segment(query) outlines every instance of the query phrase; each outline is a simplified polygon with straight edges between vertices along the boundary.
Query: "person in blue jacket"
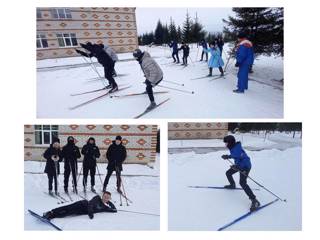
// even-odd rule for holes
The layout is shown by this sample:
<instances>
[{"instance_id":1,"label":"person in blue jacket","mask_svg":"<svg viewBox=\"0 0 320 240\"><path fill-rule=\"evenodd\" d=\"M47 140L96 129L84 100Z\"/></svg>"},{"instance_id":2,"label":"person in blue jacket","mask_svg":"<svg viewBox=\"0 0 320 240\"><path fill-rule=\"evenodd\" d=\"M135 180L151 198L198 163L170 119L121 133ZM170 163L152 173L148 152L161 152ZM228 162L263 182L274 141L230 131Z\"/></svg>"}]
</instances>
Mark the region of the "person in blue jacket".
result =
<instances>
[{"instance_id":1,"label":"person in blue jacket","mask_svg":"<svg viewBox=\"0 0 320 240\"><path fill-rule=\"evenodd\" d=\"M237 77L238 77L237 89L236 89L232 92L239 93L244 93L244 91L248 89L248 75L251 67L254 61L254 56L253 45L247 38L246 34L244 33L239 33L238 36L238 42L239 42L236 49L236 62L235 66L239 68Z\"/></svg>"},{"instance_id":2,"label":"person in blue jacket","mask_svg":"<svg viewBox=\"0 0 320 240\"><path fill-rule=\"evenodd\" d=\"M230 169L226 173L227 178L229 182L229 185L223 186L227 189L235 189L236 185L232 175L238 172L240 173L240 179L239 183L242 188L252 202L250 210L253 211L260 206L260 204L256 197L247 183L247 179L251 168L251 162L249 157L241 146L241 142L236 142L234 136L230 135L225 136L223 140L227 147L230 151L230 155L222 155L222 159L234 159L234 165L230 166Z\"/></svg>"},{"instance_id":3,"label":"person in blue jacket","mask_svg":"<svg viewBox=\"0 0 320 240\"><path fill-rule=\"evenodd\" d=\"M172 48L172 57L174 61L173 63L178 63L176 64L180 63L178 51L178 45L176 41L174 39L169 45L170 48Z\"/></svg>"},{"instance_id":4,"label":"person in blue jacket","mask_svg":"<svg viewBox=\"0 0 320 240\"><path fill-rule=\"evenodd\" d=\"M208 54L208 51L211 55L210 58L208 62L209 72L208 77L212 76L212 69L214 68L218 68L222 77L224 74L224 72L222 66L224 66L224 63L221 57L220 51L218 47L215 44L215 42L213 42L209 44L210 48L208 49L204 49Z\"/></svg>"},{"instance_id":5,"label":"person in blue jacket","mask_svg":"<svg viewBox=\"0 0 320 240\"><path fill-rule=\"evenodd\" d=\"M206 63L208 60L208 52L206 50L208 49L208 45L206 41L204 40L206 39L202 39L200 42L201 47L202 45L202 50L201 57L200 61L204 61L203 60L204 53L206 56Z\"/></svg>"}]
</instances>

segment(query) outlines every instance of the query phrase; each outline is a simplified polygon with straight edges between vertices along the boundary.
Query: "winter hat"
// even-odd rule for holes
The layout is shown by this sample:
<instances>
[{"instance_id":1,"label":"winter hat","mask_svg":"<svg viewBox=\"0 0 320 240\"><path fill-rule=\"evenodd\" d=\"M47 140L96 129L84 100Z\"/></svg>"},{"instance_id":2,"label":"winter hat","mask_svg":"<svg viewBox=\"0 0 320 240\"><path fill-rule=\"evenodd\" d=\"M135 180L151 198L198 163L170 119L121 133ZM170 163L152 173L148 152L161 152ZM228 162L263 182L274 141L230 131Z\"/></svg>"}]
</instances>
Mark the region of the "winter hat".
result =
<instances>
[{"instance_id":1,"label":"winter hat","mask_svg":"<svg viewBox=\"0 0 320 240\"><path fill-rule=\"evenodd\" d=\"M118 135L117 137L116 135L116 140L120 140L121 142L122 138L122 137Z\"/></svg>"},{"instance_id":2,"label":"winter hat","mask_svg":"<svg viewBox=\"0 0 320 240\"><path fill-rule=\"evenodd\" d=\"M139 49L135 49L137 50L134 50L133 54L134 58L138 59L141 58L142 54L142 51Z\"/></svg>"},{"instance_id":3,"label":"winter hat","mask_svg":"<svg viewBox=\"0 0 320 240\"><path fill-rule=\"evenodd\" d=\"M73 136L69 136L67 139L67 142L70 143L74 143L74 137Z\"/></svg>"},{"instance_id":4,"label":"winter hat","mask_svg":"<svg viewBox=\"0 0 320 240\"><path fill-rule=\"evenodd\" d=\"M95 144L95 139L92 137L89 138L87 143L89 143L90 140L93 140Z\"/></svg>"},{"instance_id":5,"label":"winter hat","mask_svg":"<svg viewBox=\"0 0 320 240\"><path fill-rule=\"evenodd\" d=\"M247 34L244 32L239 32L237 36L239 38L247 38Z\"/></svg>"},{"instance_id":6,"label":"winter hat","mask_svg":"<svg viewBox=\"0 0 320 240\"><path fill-rule=\"evenodd\" d=\"M236 141L234 137L235 136L229 135L228 135L224 137L223 140L224 143L227 143L227 147L230 149L232 149L236 143Z\"/></svg>"},{"instance_id":7,"label":"winter hat","mask_svg":"<svg viewBox=\"0 0 320 240\"><path fill-rule=\"evenodd\" d=\"M60 143L60 139L57 137L53 137L52 140L52 144L56 143L56 142Z\"/></svg>"}]
</instances>

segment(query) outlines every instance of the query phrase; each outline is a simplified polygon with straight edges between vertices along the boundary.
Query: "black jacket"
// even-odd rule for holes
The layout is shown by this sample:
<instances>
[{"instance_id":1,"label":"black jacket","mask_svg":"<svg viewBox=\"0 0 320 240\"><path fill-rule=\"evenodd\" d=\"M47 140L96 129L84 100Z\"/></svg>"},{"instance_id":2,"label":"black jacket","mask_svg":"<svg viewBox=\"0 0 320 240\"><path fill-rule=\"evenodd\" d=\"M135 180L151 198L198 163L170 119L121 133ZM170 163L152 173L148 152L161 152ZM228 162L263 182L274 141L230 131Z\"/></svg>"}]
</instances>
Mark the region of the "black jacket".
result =
<instances>
[{"instance_id":1,"label":"black jacket","mask_svg":"<svg viewBox=\"0 0 320 240\"><path fill-rule=\"evenodd\" d=\"M52 143L49 148L47 148L43 155L43 157L47 160L46 163L44 172L51 175L60 174L60 169L59 162L63 161L62 160L62 153L60 149L57 149L53 148ZM54 156L54 155L58 156L58 161L54 162L56 161L52 160L52 156Z\"/></svg>"},{"instance_id":2,"label":"black jacket","mask_svg":"<svg viewBox=\"0 0 320 240\"><path fill-rule=\"evenodd\" d=\"M183 55L184 57L188 57L189 55L190 49L188 45L184 45L186 46L182 45L178 50L183 50Z\"/></svg>"},{"instance_id":3,"label":"black jacket","mask_svg":"<svg viewBox=\"0 0 320 240\"><path fill-rule=\"evenodd\" d=\"M89 47L85 45L82 44L81 46L82 46L90 52L89 54L79 50L76 50L78 53L86 57L96 57L99 63L105 67L109 68L113 68L114 66L114 62L110 56L106 53L102 47L96 44L93 44L93 45Z\"/></svg>"},{"instance_id":4,"label":"black jacket","mask_svg":"<svg viewBox=\"0 0 320 240\"><path fill-rule=\"evenodd\" d=\"M106 157L108 161L108 164L107 169L110 170L116 170L121 171L123 170L122 165L122 164L125 160L127 156L126 148L121 143L118 145L117 145L114 140L111 145L109 147L106 154Z\"/></svg>"},{"instance_id":5,"label":"black jacket","mask_svg":"<svg viewBox=\"0 0 320 240\"><path fill-rule=\"evenodd\" d=\"M118 211L112 202L108 202L108 205L104 204L100 196L96 195L98 196L93 197L88 203L88 215L90 218L91 220L94 216L94 213L105 212L112 212L114 213Z\"/></svg>"},{"instance_id":6,"label":"black jacket","mask_svg":"<svg viewBox=\"0 0 320 240\"><path fill-rule=\"evenodd\" d=\"M81 157L80 151L78 147L73 144L67 143L62 149L62 156L64 160L65 166L66 168L66 165L73 164L71 165L77 164L77 159Z\"/></svg>"},{"instance_id":7,"label":"black jacket","mask_svg":"<svg viewBox=\"0 0 320 240\"><path fill-rule=\"evenodd\" d=\"M96 165L96 158L99 158L100 156L100 152L98 147L94 144L93 144L88 143L84 145L81 152L84 156L83 163L84 166L89 167L95 167Z\"/></svg>"}]
</instances>

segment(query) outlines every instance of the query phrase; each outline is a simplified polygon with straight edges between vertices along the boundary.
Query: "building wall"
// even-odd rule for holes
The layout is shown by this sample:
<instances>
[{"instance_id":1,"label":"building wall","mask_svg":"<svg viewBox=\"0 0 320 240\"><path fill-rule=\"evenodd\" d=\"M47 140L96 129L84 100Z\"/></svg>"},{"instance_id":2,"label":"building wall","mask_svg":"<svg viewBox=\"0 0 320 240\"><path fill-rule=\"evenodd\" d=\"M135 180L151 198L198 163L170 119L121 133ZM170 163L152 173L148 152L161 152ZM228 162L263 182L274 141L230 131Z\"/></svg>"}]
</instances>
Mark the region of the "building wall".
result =
<instances>
[{"instance_id":1,"label":"building wall","mask_svg":"<svg viewBox=\"0 0 320 240\"><path fill-rule=\"evenodd\" d=\"M195 123L189 122L170 122L172 123L168 123L168 136L169 140L182 139L212 139L216 138L219 139L224 137L228 132L228 123L206 122L199 122Z\"/></svg>"},{"instance_id":2,"label":"building wall","mask_svg":"<svg viewBox=\"0 0 320 240\"><path fill-rule=\"evenodd\" d=\"M42 59L78 56L73 47L59 47L58 41L56 37L56 33L76 33L78 44L90 41L94 43L102 43L110 45L117 53L131 52L138 47L136 19L135 14L135 8L82 8L67 8L71 10L72 19L57 19L53 18L51 12L52 8L38 8L41 13L41 18L37 18L37 34L42 33L47 36L49 48L37 49L37 59Z\"/></svg>"},{"instance_id":3,"label":"building wall","mask_svg":"<svg viewBox=\"0 0 320 240\"><path fill-rule=\"evenodd\" d=\"M117 135L121 135L123 139L123 144L127 149L128 156L125 163L137 163L146 164L155 161L156 155L157 131L157 125L59 125L59 137L61 146L66 144L68 136L72 136L75 138L76 144L81 150L82 146L86 143L89 137L94 137L96 141L96 145L100 148L101 157L97 160L100 162L107 162L106 157L106 152L108 148ZM44 160L42 156L48 145L35 145L35 130L34 125L24 125L24 156L25 160L36 160L34 161Z\"/></svg>"}]
</instances>

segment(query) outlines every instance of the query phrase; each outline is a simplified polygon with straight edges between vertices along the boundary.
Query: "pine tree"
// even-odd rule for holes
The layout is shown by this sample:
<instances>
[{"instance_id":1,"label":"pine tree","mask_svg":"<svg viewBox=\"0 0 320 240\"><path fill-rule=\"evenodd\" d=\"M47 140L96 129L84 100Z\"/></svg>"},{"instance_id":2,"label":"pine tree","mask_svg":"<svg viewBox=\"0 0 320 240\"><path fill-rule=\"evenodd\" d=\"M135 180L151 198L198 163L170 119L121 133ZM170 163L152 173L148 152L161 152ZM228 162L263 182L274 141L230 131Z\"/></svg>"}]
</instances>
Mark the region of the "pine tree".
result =
<instances>
[{"instance_id":1,"label":"pine tree","mask_svg":"<svg viewBox=\"0 0 320 240\"><path fill-rule=\"evenodd\" d=\"M180 26L178 26L177 33L177 42L181 42L182 40L182 31Z\"/></svg>"},{"instance_id":2,"label":"pine tree","mask_svg":"<svg viewBox=\"0 0 320 240\"><path fill-rule=\"evenodd\" d=\"M207 34L205 30L203 29L203 25L200 23L196 13L196 16L194 20L194 22L191 27L191 36L192 34L191 40L192 42L196 42L198 43L203 39L204 39L206 34Z\"/></svg>"},{"instance_id":3,"label":"pine tree","mask_svg":"<svg viewBox=\"0 0 320 240\"><path fill-rule=\"evenodd\" d=\"M170 42L170 38L169 29L167 25L167 23L163 28L163 35L162 44L168 44Z\"/></svg>"},{"instance_id":4,"label":"pine tree","mask_svg":"<svg viewBox=\"0 0 320 240\"><path fill-rule=\"evenodd\" d=\"M176 41L178 40L177 37L178 39L177 35L177 31L176 26L173 20L172 21L172 17L170 17L169 32L169 40L171 41L176 40Z\"/></svg>"},{"instance_id":5,"label":"pine tree","mask_svg":"<svg viewBox=\"0 0 320 240\"><path fill-rule=\"evenodd\" d=\"M224 29L225 40L235 40L238 32L242 31L247 33L248 37L254 44L254 49L256 54L266 54L264 55L278 54L283 55L283 8L233 8L232 10L234 11L236 16L234 17L229 16L228 20L223 19L223 21L226 25Z\"/></svg>"},{"instance_id":6,"label":"pine tree","mask_svg":"<svg viewBox=\"0 0 320 240\"><path fill-rule=\"evenodd\" d=\"M192 40L192 27L193 23L191 18L187 10L186 17L186 18L183 24L182 35L182 40L187 43L188 43L192 42L193 38Z\"/></svg>"},{"instance_id":7,"label":"pine tree","mask_svg":"<svg viewBox=\"0 0 320 240\"><path fill-rule=\"evenodd\" d=\"M164 29L164 28L159 18L154 34L154 40L155 44L161 44L163 43Z\"/></svg>"}]
</instances>

